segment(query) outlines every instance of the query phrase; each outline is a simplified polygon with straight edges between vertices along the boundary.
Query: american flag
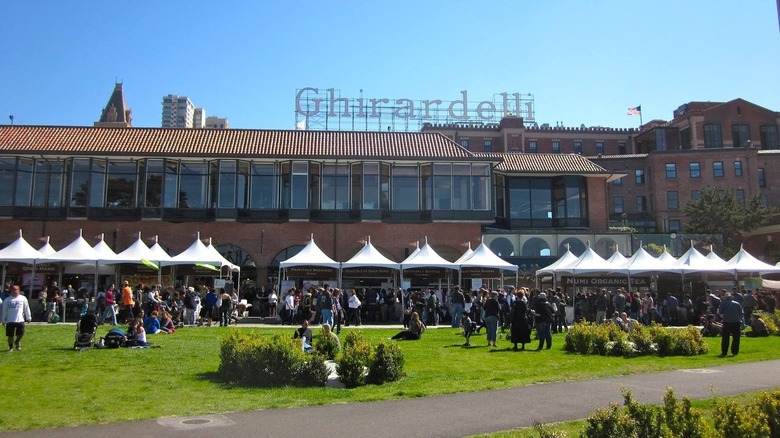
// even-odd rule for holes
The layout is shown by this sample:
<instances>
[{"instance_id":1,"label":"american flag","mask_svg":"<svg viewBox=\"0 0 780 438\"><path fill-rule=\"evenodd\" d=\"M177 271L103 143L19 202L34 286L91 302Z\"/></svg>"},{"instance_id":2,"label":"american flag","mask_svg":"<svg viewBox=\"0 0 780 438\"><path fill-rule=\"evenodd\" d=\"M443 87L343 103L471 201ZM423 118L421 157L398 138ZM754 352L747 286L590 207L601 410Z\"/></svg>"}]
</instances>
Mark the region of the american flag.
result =
<instances>
[{"instance_id":1,"label":"american flag","mask_svg":"<svg viewBox=\"0 0 780 438\"><path fill-rule=\"evenodd\" d=\"M627 109L627 115L641 115L641 106L642 105L630 108Z\"/></svg>"}]
</instances>

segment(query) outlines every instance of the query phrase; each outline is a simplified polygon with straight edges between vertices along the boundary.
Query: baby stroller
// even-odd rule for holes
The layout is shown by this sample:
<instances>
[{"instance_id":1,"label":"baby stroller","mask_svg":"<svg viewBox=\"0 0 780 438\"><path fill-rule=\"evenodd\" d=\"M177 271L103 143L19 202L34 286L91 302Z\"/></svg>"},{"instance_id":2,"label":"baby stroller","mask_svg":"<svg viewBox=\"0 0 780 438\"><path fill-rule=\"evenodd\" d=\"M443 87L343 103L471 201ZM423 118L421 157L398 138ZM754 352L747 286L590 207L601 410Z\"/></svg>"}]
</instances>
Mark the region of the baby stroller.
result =
<instances>
[{"instance_id":1,"label":"baby stroller","mask_svg":"<svg viewBox=\"0 0 780 438\"><path fill-rule=\"evenodd\" d=\"M83 349L91 347L93 343L97 328L97 318L95 314L90 312L83 315L78 322L75 336L74 349Z\"/></svg>"}]
</instances>

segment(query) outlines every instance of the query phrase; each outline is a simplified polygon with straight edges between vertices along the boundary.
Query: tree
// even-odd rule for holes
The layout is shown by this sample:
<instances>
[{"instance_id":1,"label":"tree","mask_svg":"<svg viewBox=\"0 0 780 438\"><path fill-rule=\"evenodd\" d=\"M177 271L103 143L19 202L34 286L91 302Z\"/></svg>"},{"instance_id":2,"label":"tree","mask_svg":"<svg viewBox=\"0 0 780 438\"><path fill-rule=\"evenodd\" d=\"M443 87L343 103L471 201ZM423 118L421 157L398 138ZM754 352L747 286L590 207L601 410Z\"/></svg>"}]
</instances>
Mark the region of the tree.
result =
<instances>
[{"instance_id":1,"label":"tree","mask_svg":"<svg viewBox=\"0 0 780 438\"><path fill-rule=\"evenodd\" d=\"M733 255L738 251L742 240L742 233L749 232L766 224L772 215L779 211L774 207L762 207L759 195L747 200L741 200L737 197L734 189L723 190L715 188L705 188L700 191L700 199L689 201L684 210L687 218L684 228L685 233L704 234L720 234L723 238L725 256Z\"/></svg>"}]
</instances>

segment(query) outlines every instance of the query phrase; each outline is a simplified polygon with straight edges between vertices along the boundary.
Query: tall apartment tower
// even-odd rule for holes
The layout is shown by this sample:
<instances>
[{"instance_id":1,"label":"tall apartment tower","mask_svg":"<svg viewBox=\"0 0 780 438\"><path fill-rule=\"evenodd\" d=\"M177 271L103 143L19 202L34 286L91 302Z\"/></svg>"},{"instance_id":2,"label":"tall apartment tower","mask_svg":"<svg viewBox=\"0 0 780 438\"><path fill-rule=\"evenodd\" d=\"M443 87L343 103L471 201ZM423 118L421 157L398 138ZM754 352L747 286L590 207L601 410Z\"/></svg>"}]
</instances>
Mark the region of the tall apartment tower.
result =
<instances>
[{"instance_id":1,"label":"tall apartment tower","mask_svg":"<svg viewBox=\"0 0 780 438\"><path fill-rule=\"evenodd\" d=\"M195 108L194 112L193 121L193 128L204 128L207 119L205 109L201 108Z\"/></svg>"},{"instance_id":2,"label":"tall apartment tower","mask_svg":"<svg viewBox=\"0 0 780 438\"><path fill-rule=\"evenodd\" d=\"M196 108L190 99L184 96L169 95L163 97L162 108L162 122L161 126L164 128L193 128L194 118Z\"/></svg>"}]
</instances>

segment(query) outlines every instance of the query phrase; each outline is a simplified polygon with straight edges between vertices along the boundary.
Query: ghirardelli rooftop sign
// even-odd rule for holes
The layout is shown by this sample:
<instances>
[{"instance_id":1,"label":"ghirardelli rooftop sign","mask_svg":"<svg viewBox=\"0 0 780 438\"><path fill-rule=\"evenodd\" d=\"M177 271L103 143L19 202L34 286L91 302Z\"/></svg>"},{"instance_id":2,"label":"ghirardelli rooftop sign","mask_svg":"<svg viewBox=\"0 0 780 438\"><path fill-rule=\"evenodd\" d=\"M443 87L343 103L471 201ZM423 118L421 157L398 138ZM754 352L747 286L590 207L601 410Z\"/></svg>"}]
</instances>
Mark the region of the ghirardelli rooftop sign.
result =
<instances>
[{"instance_id":1,"label":"ghirardelli rooftop sign","mask_svg":"<svg viewBox=\"0 0 780 438\"><path fill-rule=\"evenodd\" d=\"M468 101L468 90L461 90L459 98L450 101L437 98L416 100L405 98L392 99L384 97L359 98L340 97L334 88L324 89L309 87L297 90L295 101L295 112L305 117L325 116L332 117L377 118L382 117L382 109L389 109L395 118L406 119L432 120L437 118L435 113L446 111L448 118L455 121L497 121L505 115L525 115L527 119L533 119L533 102L519 93L498 93L495 100Z\"/></svg>"}]
</instances>

